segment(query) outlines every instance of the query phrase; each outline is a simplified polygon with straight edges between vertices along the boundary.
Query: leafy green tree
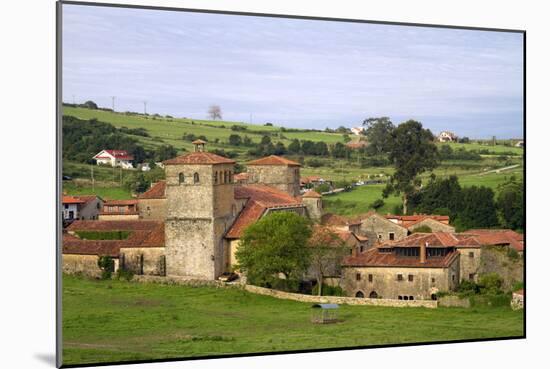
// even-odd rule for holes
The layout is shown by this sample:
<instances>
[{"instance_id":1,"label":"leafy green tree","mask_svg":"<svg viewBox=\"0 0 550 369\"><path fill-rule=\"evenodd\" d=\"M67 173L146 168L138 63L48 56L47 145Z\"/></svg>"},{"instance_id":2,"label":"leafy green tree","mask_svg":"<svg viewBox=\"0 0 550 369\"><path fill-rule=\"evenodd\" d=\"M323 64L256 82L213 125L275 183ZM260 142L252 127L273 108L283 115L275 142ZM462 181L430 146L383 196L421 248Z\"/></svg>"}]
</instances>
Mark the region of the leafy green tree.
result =
<instances>
[{"instance_id":1,"label":"leafy green tree","mask_svg":"<svg viewBox=\"0 0 550 369\"><path fill-rule=\"evenodd\" d=\"M498 187L498 194L496 200L497 209L500 222L503 227L519 230L523 230L525 226L524 221L524 187L522 182L518 182L513 177L510 180Z\"/></svg>"},{"instance_id":2,"label":"leafy green tree","mask_svg":"<svg viewBox=\"0 0 550 369\"><path fill-rule=\"evenodd\" d=\"M293 139L291 143L289 144L288 149L289 153L298 154L300 153L301 149L300 141L297 139Z\"/></svg>"},{"instance_id":3,"label":"leafy green tree","mask_svg":"<svg viewBox=\"0 0 550 369\"><path fill-rule=\"evenodd\" d=\"M301 142L302 148L302 150L303 154L308 155L315 155L315 143L312 141L308 140L304 140Z\"/></svg>"},{"instance_id":4,"label":"leafy green tree","mask_svg":"<svg viewBox=\"0 0 550 369\"><path fill-rule=\"evenodd\" d=\"M155 160L161 162L177 156L177 151L173 146L169 145L160 145L155 151Z\"/></svg>"},{"instance_id":5,"label":"leafy green tree","mask_svg":"<svg viewBox=\"0 0 550 369\"><path fill-rule=\"evenodd\" d=\"M350 149L340 142L337 142L332 148L332 149L331 153L334 158L348 158L350 155Z\"/></svg>"},{"instance_id":6,"label":"leafy green tree","mask_svg":"<svg viewBox=\"0 0 550 369\"><path fill-rule=\"evenodd\" d=\"M416 186L420 185L420 180L418 176L428 170L432 170L439 164L439 155L434 140L433 134L427 129L423 129L421 123L413 120L410 120L401 124L391 132L390 139L387 143L389 151L389 159L393 164L395 171L383 192L383 196L386 197L393 193L402 195L403 207L403 213L407 215L407 204L408 198L413 192Z\"/></svg>"},{"instance_id":7,"label":"leafy green tree","mask_svg":"<svg viewBox=\"0 0 550 369\"><path fill-rule=\"evenodd\" d=\"M251 283L261 285L269 284L280 272L287 278L300 278L310 265L310 257L307 242L311 235L311 228L309 220L292 212L274 212L264 217L246 229L236 252L238 263L237 268L245 272Z\"/></svg>"},{"instance_id":8,"label":"leafy green tree","mask_svg":"<svg viewBox=\"0 0 550 369\"><path fill-rule=\"evenodd\" d=\"M87 101L82 105L85 107L89 109L98 109L98 105L94 102L90 100L88 101Z\"/></svg>"},{"instance_id":9,"label":"leafy green tree","mask_svg":"<svg viewBox=\"0 0 550 369\"><path fill-rule=\"evenodd\" d=\"M420 213L424 213L444 215L449 215L452 222L457 216L463 206L463 196L462 189L458 181L458 177L454 175L444 179L432 177L428 184L419 191L413 194L410 198L409 210Z\"/></svg>"},{"instance_id":10,"label":"leafy green tree","mask_svg":"<svg viewBox=\"0 0 550 369\"><path fill-rule=\"evenodd\" d=\"M369 118L363 121L363 125L365 129L364 133L367 137L370 144L367 149L369 153L373 155L387 153L390 149L389 144L391 140L391 135L395 128L389 117L378 117L376 118Z\"/></svg>"},{"instance_id":11,"label":"leafy green tree","mask_svg":"<svg viewBox=\"0 0 550 369\"><path fill-rule=\"evenodd\" d=\"M242 143L242 139L240 135L235 134L231 134L229 137L229 144L235 146L240 146Z\"/></svg>"},{"instance_id":12,"label":"leafy green tree","mask_svg":"<svg viewBox=\"0 0 550 369\"><path fill-rule=\"evenodd\" d=\"M328 156L329 152L328 147L326 143L322 141L319 141L315 143L314 155L321 156Z\"/></svg>"},{"instance_id":13,"label":"leafy green tree","mask_svg":"<svg viewBox=\"0 0 550 369\"><path fill-rule=\"evenodd\" d=\"M442 145L439 150L441 159L444 160L448 160L452 158L453 154L453 150L451 146L447 145Z\"/></svg>"},{"instance_id":14,"label":"leafy green tree","mask_svg":"<svg viewBox=\"0 0 550 369\"><path fill-rule=\"evenodd\" d=\"M274 149L274 154L277 155L284 155L287 151L286 147L285 146L282 142L277 142Z\"/></svg>"},{"instance_id":15,"label":"leafy green tree","mask_svg":"<svg viewBox=\"0 0 550 369\"><path fill-rule=\"evenodd\" d=\"M462 208L457 217L455 222L455 226L459 231L471 228L490 228L498 225L497 211L494 199L494 194L493 190L487 187L471 186L473 187L467 187L462 190L463 194L462 201Z\"/></svg>"}]
</instances>

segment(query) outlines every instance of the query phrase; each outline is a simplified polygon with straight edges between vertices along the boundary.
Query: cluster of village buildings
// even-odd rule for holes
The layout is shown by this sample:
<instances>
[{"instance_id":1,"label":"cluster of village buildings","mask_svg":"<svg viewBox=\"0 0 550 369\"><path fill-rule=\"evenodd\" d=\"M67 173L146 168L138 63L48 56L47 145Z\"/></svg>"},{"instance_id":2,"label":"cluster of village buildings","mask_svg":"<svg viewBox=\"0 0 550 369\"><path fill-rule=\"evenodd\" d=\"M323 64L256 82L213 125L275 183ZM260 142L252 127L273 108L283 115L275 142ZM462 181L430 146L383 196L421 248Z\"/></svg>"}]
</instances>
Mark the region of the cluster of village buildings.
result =
<instances>
[{"instance_id":1,"label":"cluster of village buildings","mask_svg":"<svg viewBox=\"0 0 550 369\"><path fill-rule=\"evenodd\" d=\"M480 229L457 233L446 215L382 215L372 211L352 218L323 212L322 196L313 190L301 191L305 184L300 174L300 164L279 156L269 156L248 162L244 173L234 174L235 161L206 151L204 141L196 140L195 151L163 162L166 179L155 184L146 192L131 200L104 200L96 196L63 196L63 216L68 225L63 230L63 270L68 273L82 272L96 276L101 272L97 264L98 256L110 256L115 260L115 268L123 268L139 274L213 280L233 271L236 264L235 254L244 231L249 225L274 212L294 212L332 230L347 247L347 254L334 269L334 275L326 276L328 282L339 285L348 296L410 300L437 299L437 292L453 290L462 280L477 281L481 263L480 250L489 245L512 248L521 254L524 248L523 236L511 230L488 230ZM118 233L125 235L119 239L100 239L86 235L101 233Z\"/></svg>"}]
</instances>

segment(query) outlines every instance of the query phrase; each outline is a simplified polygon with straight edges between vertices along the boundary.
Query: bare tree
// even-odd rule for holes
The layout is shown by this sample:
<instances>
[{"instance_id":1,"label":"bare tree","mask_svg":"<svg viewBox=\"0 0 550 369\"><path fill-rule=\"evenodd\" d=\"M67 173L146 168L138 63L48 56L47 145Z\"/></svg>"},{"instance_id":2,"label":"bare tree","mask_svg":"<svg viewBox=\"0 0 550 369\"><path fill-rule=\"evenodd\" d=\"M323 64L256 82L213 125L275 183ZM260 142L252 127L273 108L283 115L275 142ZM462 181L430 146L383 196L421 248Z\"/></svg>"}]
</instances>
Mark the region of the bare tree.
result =
<instances>
[{"instance_id":1,"label":"bare tree","mask_svg":"<svg viewBox=\"0 0 550 369\"><path fill-rule=\"evenodd\" d=\"M347 251L346 243L333 231L330 228L322 226L315 226L311 237L308 241L308 245L310 249L310 255L311 269L317 281L318 287L318 295L322 296L322 288L324 277L328 275L333 275L337 273L342 259Z\"/></svg>"},{"instance_id":2,"label":"bare tree","mask_svg":"<svg viewBox=\"0 0 550 369\"><path fill-rule=\"evenodd\" d=\"M222 119L222 114L221 109L219 105L211 105L208 110L208 114L211 119L214 120L218 119Z\"/></svg>"}]
</instances>

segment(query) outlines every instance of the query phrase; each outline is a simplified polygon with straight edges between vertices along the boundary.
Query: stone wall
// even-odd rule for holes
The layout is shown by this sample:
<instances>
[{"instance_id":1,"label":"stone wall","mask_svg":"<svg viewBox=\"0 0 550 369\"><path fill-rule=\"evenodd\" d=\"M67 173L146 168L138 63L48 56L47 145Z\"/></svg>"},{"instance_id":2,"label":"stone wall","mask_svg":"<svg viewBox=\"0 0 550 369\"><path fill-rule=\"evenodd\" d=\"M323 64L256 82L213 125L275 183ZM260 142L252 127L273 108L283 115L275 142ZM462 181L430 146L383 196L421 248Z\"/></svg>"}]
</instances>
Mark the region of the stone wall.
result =
<instances>
[{"instance_id":1,"label":"stone wall","mask_svg":"<svg viewBox=\"0 0 550 369\"><path fill-rule=\"evenodd\" d=\"M133 220L138 220L139 218L139 214L100 214L98 218L99 220L108 221Z\"/></svg>"},{"instance_id":2,"label":"stone wall","mask_svg":"<svg viewBox=\"0 0 550 369\"><path fill-rule=\"evenodd\" d=\"M479 273L481 262L481 248L472 248L465 247L456 249L460 252L460 280L471 280L477 282L479 278Z\"/></svg>"},{"instance_id":3,"label":"stone wall","mask_svg":"<svg viewBox=\"0 0 550 369\"><path fill-rule=\"evenodd\" d=\"M320 198L312 198L304 197L303 196L302 201L306 206L308 217L313 220L320 220L323 214L322 199Z\"/></svg>"},{"instance_id":4,"label":"stone wall","mask_svg":"<svg viewBox=\"0 0 550 369\"><path fill-rule=\"evenodd\" d=\"M408 233L407 229L388 220L377 214L373 214L362 220L359 233L368 237L368 245L371 246L375 245L378 241L383 242L390 240L390 233L393 233L394 240L400 240L405 238Z\"/></svg>"},{"instance_id":5,"label":"stone wall","mask_svg":"<svg viewBox=\"0 0 550 369\"><path fill-rule=\"evenodd\" d=\"M409 231L413 232L416 229L425 226L429 227L432 231L433 232L443 232L452 233L456 232L454 227L435 220L431 218L428 218L408 227Z\"/></svg>"},{"instance_id":6,"label":"stone wall","mask_svg":"<svg viewBox=\"0 0 550 369\"><path fill-rule=\"evenodd\" d=\"M297 166L275 165L250 165L246 168L249 175L248 184L261 184L268 185L290 194L291 196L296 197L300 195L300 168Z\"/></svg>"},{"instance_id":7,"label":"stone wall","mask_svg":"<svg viewBox=\"0 0 550 369\"><path fill-rule=\"evenodd\" d=\"M451 295L447 296L444 296L439 298L438 303L439 306L444 307L457 307L468 308L471 306L470 299L468 298L461 298L457 296Z\"/></svg>"},{"instance_id":8,"label":"stone wall","mask_svg":"<svg viewBox=\"0 0 550 369\"><path fill-rule=\"evenodd\" d=\"M429 300L439 291L448 291L453 289L458 282L459 266L459 261L457 257L450 268L432 268L420 267L416 268L404 267L344 267L341 285L347 295L355 297L359 293L365 297L374 296L387 299L397 299L401 296L413 296L414 300ZM398 280L398 275L402 275L402 280ZM369 275L372 275L372 281L369 281ZM412 276L412 281L409 280L409 276ZM452 277L454 273L454 282Z\"/></svg>"},{"instance_id":9,"label":"stone wall","mask_svg":"<svg viewBox=\"0 0 550 369\"><path fill-rule=\"evenodd\" d=\"M164 275L166 270L165 259L164 255L165 253L164 247L148 247L146 248L121 248L119 258L121 267L131 271L135 274L154 275Z\"/></svg>"},{"instance_id":10,"label":"stone wall","mask_svg":"<svg viewBox=\"0 0 550 369\"><path fill-rule=\"evenodd\" d=\"M437 301L425 300L416 300L410 301L386 299L356 298L348 297L326 296L316 296L285 292L251 285L245 285L245 290L253 293L284 299L315 304L316 303L329 303L353 305L389 306L392 307L416 307L437 308L438 304Z\"/></svg>"},{"instance_id":11,"label":"stone wall","mask_svg":"<svg viewBox=\"0 0 550 369\"><path fill-rule=\"evenodd\" d=\"M139 217L142 219L151 220L155 220L164 221L166 218L166 199L138 199L138 205Z\"/></svg>"},{"instance_id":12,"label":"stone wall","mask_svg":"<svg viewBox=\"0 0 550 369\"><path fill-rule=\"evenodd\" d=\"M72 274L81 273L93 277L101 277L101 270L98 265L98 255L86 255L66 254L62 254L62 269L63 273Z\"/></svg>"}]
</instances>

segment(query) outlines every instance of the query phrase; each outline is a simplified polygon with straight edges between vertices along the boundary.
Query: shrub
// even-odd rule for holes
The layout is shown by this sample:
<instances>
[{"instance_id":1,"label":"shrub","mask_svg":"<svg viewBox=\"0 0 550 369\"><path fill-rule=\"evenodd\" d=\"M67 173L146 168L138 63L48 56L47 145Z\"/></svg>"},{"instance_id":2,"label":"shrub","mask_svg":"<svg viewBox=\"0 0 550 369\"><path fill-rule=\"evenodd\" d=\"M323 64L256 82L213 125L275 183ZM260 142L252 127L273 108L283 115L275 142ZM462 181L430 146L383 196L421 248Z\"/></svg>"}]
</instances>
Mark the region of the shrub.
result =
<instances>
[{"instance_id":1,"label":"shrub","mask_svg":"<svg viewBox=\"0 0 550 369\"><path fill-rule=\"evenodd\" d=\"M383 207L385 203L384 202L382 199L377 199L370 205L373 209L377 210L382 207Z\"/></svg>"},{"instance_id":2,"label":"shrub","mask_svg":"<svg viewBox=\"0 0 550 369\"><path fill-rule=\"evenodd\" d=\"M111 257L107 256L100 256L98 259L98 266L102 271L101 275L101 279L110 279L112 273L114 269L114 261Z\"/></svg>"},{"instance_id":3,"label":"shrub","mask_svg":"<svg viewBox=\"0 0 550 369\"><path fill-rule=\"evenodd\" d=\"M323 285L322 290L322 295L325 296L346 296L345 292L343 291L341 287L337 286L335 286ZM313 287L311 294L314 295L318 295L319 286L318 284Z\"/></svg>"},{"instance_id":4,"label":"shrub","mask_svg":"<svg viewBox=\"0 0 550 369\"><path fill-rule=\"evenodd\" d=\"M432 229L429 226L425 225L414 229L412 232L413 233L432 233Z\"/></svg>"},{"instance_id":5,"label":"shrub","mask_svg":"<svg viewBox=\"0 0 550 369\"><path fill-rule=\"evenodd\" d=\"M329 192L331 189L329 184L325 183L319 185L314 189L316 192L321 194L325 192Z\"/></svg>"},{"instance_id":6,"label":"shrub","mask_svg":"<svg viewBox=\"0 0 550 369\"><path fill-rule=\"evenodd\" d=\"M476 294L480 292L480 288L474 281L462 280L461 282L456 289L457 292L467 295L470 294Z\"/></svg>"},{"instance_id":7,"label":"shrub","mask_svg":"<svg viewBox=\"0 0 550 369\"><path fill-rule=\"evenodd\" d=\"M501 289L503 282L502 278L496 273L491 273L480 276L479 283L479 287L481 288L481 292L484 293L493 294L502 292Z\"/></svg>"},{"instance_id":8,"label":"shrub","mask_svg":"<svg viewBox=\"0 0 550 369\"><path fill-rule=\"evenodd\" d=\"M133 278L134 274L131 270L126 269L122 268L119 268L116 273L116 278L120 280L121 279L125 279L123 280L129 281Z\"/></svg>"},{"instance_id":9,"label":"shrub","mask_svg":"<svg viewBox=\"0 0 550 369\"><path fill-rule=\"evenodd\" d=\"M315 159L311 159L307 161L306 162L307 166L308 166L315 168L320 167L324 164L323 163L321 160Z\"/></svg>"}]
</instances>

